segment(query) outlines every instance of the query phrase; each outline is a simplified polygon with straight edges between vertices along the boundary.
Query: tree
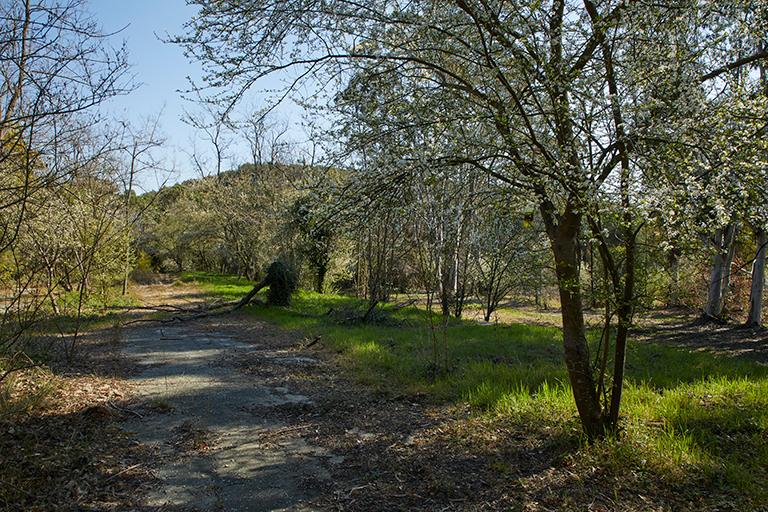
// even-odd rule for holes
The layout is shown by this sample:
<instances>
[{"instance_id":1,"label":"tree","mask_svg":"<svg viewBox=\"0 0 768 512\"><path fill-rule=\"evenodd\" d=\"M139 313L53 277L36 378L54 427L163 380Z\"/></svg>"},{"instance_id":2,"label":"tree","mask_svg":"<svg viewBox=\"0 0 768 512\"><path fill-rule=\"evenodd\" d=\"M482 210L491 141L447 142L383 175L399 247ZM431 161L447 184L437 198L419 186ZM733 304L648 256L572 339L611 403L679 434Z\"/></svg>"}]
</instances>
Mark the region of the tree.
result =
<instances>
[{"instance_id":1,"label":"tree","mask_svg":"<svg viewBox=\"0 0 768 512\"><path fill-rule=\"evenodd\" d=\"M323 293L325 280L330 265L334 234L329 222L318 214L323 205L313 204L317 199L310 196L305 196L297 199L291 209L291 225L298 231L300 240L299 245L299 251L307 261L315 273L314 289L318 293Z\"/></svg>"},{"instance_id":2,"label":"tree","mask_svg":"<svg viewBox=\"0 0 768 512\"><path fill-rule=\"evenodd\" d=\"M50 1L37 2L14 0L0 6L0 47L4 56L0 65L4 79L0 89L0 138L2 142L0 160L8 172L16 172L21 179L17 186L2 187L1 207L9 206L25 200L35 191L72 174L78 167L55 165L52 160L59 145L71 143L75 134L97 121L94 108L109 98L130 91L125 48L112 49L96 23L88 17L82 0ZM4 243L16 233L14 229L4 231Z\"/></svg>"},{"instance_id":3,"label":"tree","mask_svg":"<svg viewBox=\"0 0 768 512\"><path fill-rule=\"evenodd\" d=\"M126 157L124 182L123 186L125 195L124 216L125 229L130 230L136 219L131 215L131 202L133 198L135 181L138 175L147 170L158 168L157 160L153 158L152 151L164 144L164 139L159 133L159 115L153 119L147 119L141 127L136 129L125 122L121 123L123 132L122 137L124 141L121 145ZM131 266L131 251L132 245L127 237L124 260L124 274L122 288L122 294L127 295Z\"/></svg>"},{"instance_id":4,"label":"tree","mask_svg":"<svg viewBox=\"0 0 768 512\"><path fill-rule=\"evenodd\" d=\"M77 190L69 185L92 174L95 166L104 161L114 147L113 141L93 128L99 121L97 107L112 96L129 92L131 88L125 49L110 47L108 38L88 14L83 0L42 1L12 0L0 5L0 72L4 78L0 87L0 259L10 263L11 271L3 274L3 288L15 290L7 306L3 311L3 328L2 346L13 344L28 327L45 315L44 304L50 301L56 311L54 290L72 280L74 271L87 270L85 260L98 248L92 244L90 249L72 252L67 240L53 240L54 235L46 229L44 212L56 213L51 219L80 212L89 217L83 228L101 214L95 204L85 208L67 200L68 196ZM53 248L39 260L31 260L45 247ZM53 212L49 210L49 204L60 204L63 209ZM73 266L68 257L79 255ZM21 311L30 313L22 319ZM42 238L30 239L36 233Z\"/></svg>"},{"instance_id":5,"label":"tree","mask_svg":"<svg viewBox=\"0 0 768 512\"><path fill-rule=\"evenodd\" d=\"M449 3L379 1L361 9L358 2L336 0L319 4L308 0L236 2L197 1L200 12L187 24L187 36L178 38L191 55L205 61L210 72L206 78L216 100L230 105L263 76L292 67L298 77L312 77L325 88L330 83L346 84L351 76L359 82L392 80L405 85L400 104L409 104L411 115L395 104L387 124L408 133L436 126L470 126L449 137L444 149L429 156L432 161L468 162L494 178L502 186L525 191L535 198L553 253L561 305L565 360L576 404L586 434L594 438L618 427L627 340L636 298L635 281L636 237L644 222L639 207L639 170L634 162L637 142L647 127L648 111L638 81L652 77L667 85L670 77L654 73L648 65L673 62L697 86L767 56L762 50L725 62L714 49L719 40L707 36L710 8L700 13L695 39L658 39L651 49L647 36L661 36L691 28L680 10L697 6L617 0L597 3L560 0L533 2L457 0ZM579 267L579 238L585 225L590 230L609 280L611 306L617 318L616 337L606 337L594 362L586 339ZM616 218L620 236L618 245L607 239L605 222ZM359 96L353 100L362 106L373 98ZM659 99L678 101L661 89ZM418 138L403 137L403 144L419 143Z\"/></svg>"},{"instance_id":6,"label":"tree","mask_svg":"<svg viewBox=\"0 0 768 512\"><path fill-rule=\"evenodd\" d=\"M232 125L226 112L220 112L215 105L198 98L197 103L201 108L196 112L185 111L182 121L195 129L197 134L202 138L205 143L210 145L213 151L215 176L218 177L224 169L223 165L232 142L229 137ZM209 172L207 159L196 151L194 142L190 157L196 170L201 177L207 176Z\"/></svg>"},{"instance_id":7,"label":"tree","mask_svg":"<svg viewBox=\"0 0 768 512\"><path fill-rule=\"evenodd\" d=\"M478 179L478 174L466 166L444 165L409 171L417 178L413 181L406 215L412 220L410 232L413 246L420 256L417 258L422 285L431 297L436 292L442 314L446 318L452 314L457 317L461 316L466 297L469 292L469 268L470 242L474 219L474 188Z\"/></svg>"},{"instance_id":8,"label":"tree","mask_svg":"<svg viewBox=\"0 0 768 512\"><path fill-rule=\"evenodd\" d=\"M479 210L478 226L475 231L472 246L476 253L474 261L477 271L476 284L483 308L484 320L488 321L504 299L514 292L520 295L537 289L541 270L546 264L543 257L546 250L546 241L540 225L534 225L531 213L520 207L517 211L510 209L507 201L495 201Z\"/></svg>"},{"instance_id":9,"label":"tree","mask_svg":"<svg viewBox=\"0 0 768 512\"><path fill-rule=\"evenodd\" d=\"M768 233L765 228L768 221L768 213L765 200L756 202L758 208L755 213L754 232L757 248L751 274L751 284L747 325L752 326L760 326L762 321L763 293L765 282L765 265L768 252ZM763 97L768 99L768 75L765 63L761 63L759 67L760 81ZM763 190L763 199L765 199L766 185L768 181L768 176L763 176L763 180L755 187ZM767 44L764 39L760 44L764 50ZM768 169L763 166L763 171L768 173ZM768 113L765 118L768 119Z\"/></svg>"}]
</instances>

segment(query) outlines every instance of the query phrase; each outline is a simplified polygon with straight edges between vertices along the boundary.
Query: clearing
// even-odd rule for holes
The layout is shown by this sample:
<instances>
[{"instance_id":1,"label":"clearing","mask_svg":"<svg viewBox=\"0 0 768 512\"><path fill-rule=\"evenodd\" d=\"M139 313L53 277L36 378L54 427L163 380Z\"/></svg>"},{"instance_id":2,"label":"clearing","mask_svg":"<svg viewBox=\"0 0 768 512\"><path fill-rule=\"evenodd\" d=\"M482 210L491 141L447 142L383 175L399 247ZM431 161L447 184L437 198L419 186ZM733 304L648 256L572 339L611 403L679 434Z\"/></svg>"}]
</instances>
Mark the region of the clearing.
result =
<instances>
[{"instance_id":1,"label":"clearing","mask_svg":"<svg viewBox=\"0 0 768 512\"><path fill-rule=\"evenodd\" d=\"M284 510L389 511L577 511L727 511L768 510L764 484L768 471L768 376L763 349L765 332L690 325L673 329L668 321L645 324L636 334L628 364L628 381L621 439L588 444L584 441L564 374L560 330L546 325L481 325L467 320L442 324L417 308L385 310L375 324L348 323L345 318L360 305L352 298L300 292L289 309L253 305L241 312L184 322L146 322L147 317L90 333L83 341L81 367L54 369L46 407L6 425L0 448L14 457L0 472L0 508L32 510L127 510L148 512ZM161 284L136 288L146 304L195 305L206 299L240 297L251 284L234 278L196 275L194 284ZM17 388L46 380L19 377Z\"/></svg>"}]
</instances>

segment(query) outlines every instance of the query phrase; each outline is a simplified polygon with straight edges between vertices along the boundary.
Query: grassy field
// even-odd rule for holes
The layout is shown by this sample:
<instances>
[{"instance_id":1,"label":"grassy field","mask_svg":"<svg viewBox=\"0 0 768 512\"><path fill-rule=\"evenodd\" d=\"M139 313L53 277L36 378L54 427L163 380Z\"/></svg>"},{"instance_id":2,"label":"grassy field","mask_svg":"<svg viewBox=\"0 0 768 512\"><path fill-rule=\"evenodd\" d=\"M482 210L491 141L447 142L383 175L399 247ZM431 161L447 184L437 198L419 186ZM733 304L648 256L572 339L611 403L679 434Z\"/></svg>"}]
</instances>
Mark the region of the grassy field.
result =
<instances>
[{"instance_id":1,"label":"grassy field","mask_svg":"<svg viewBox=\"0 0 768 512\"><path fill-rule=\"evenodd\" d=\"M437 403L469 403L477 414L510 422L575 447L579 467L601 470L646 481L663 481L663 489L728 496L732 506L755 510L768 505L768 368L755 363L648 343L633 343L629 351L621 437L590 445L578 436L580 431L562 357L562 339L558 328L523 324L481 325L473 321L443 320L413 307L391 311L383 321L372 325L339 321L364 306L352 298L300 291L289 308L250 307L251 314L287 329L301 330L307 337L322 336L322 345L337 352L360 382L393 393L425 393ZM187 274L185 279L197 282L207 293L232 299L242 296L252 286L246 280L207 274Z\"/></svg>"}]
</instances>

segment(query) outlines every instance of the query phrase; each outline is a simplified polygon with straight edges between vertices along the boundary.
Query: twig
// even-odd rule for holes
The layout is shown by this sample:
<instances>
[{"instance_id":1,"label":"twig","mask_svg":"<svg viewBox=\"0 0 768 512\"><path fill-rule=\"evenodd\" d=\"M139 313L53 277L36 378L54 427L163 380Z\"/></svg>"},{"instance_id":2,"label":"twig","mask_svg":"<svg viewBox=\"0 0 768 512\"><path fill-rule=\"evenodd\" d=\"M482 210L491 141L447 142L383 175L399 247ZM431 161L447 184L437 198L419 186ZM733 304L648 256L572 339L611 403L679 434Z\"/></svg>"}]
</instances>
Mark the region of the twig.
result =
<instances>
[{"instance_id":1,"label":"twig","mask_svg":"<svg viewBox=\"0 0 768 512\"><path fill-rule=\"evenodd\" d=\"M112 408L120 412L131 414L143 420L143 416L139 413L135 411L121 407L117 405L110 401L107 401L106 403L108 407Z\"/></svg>"},{"instance_id":2,"label":"twig","mask_svg":"<svg viewBox=\"0 0 768 512\"><path fill-rule=\"evenodd\" d=\"M12 373L29 369L37 368L42 366L42 364L36 363L24 352L16 352L11 358L11 368L4 372L0 378L0 384ZM17 360L22 357L25 358L28 364L21 366L13 367Z\"/></svg>"},{"instance_id":3,"label":"twig","mask_svg":"<svg viewBox=\"0 0 768 512\"><path fill-rule=\"evenodd\" d=\"M134 469L142 465L139 463L123 469L107 478L105 481L105 483L110 481L125 473Z\"/></svg>"},{"instance_id":4,"label":"twig","mask_svg":"<svg viewBox=\"0 0 768 512\"><path fill-rule=\"evenodd\" d=\"M0 378L0 384L11 374L20 371L41 367L41 364L30 364L32 365L27 365L19 367L12 368L4 372Z\"/></svg>"},{"instance_id":5,"label":"twig","mask_svg":"<svg viewBox=\"0 0 768 512\"><path fill-rule=\"evenodd\" d=\"M347 495L347 499L349 499L355 491L361 490L371 486L374 485L370 483L363 485L354 487L350 489Z\"/></svg>"},{"instance_id":6,"label":"twig","mask_svg":"<svg viewBox=\"0 0 768 512\"><path fill-rule=\"evenodd\" d=\"M262 442L275 442L276 438L278 438L285 434L297 431L305 430L311 427L310 425L297 425L299 426L285 427L280 429L274 430L268 430L261 433L257 435L257 441Z\"/></svg>"},{"instance_id":7,"label":"twig","mask_svg":"<svg viewBox=\"0 0 768 512\"><path fill-rule=\"evenodd\" d=\"M105 306L103 310L116 310L131 311L135 310L168 312L173 311L189 311L198 310L201 308L186 308L169 304L159 304L160 305L137 306L139 305L127 306L121 306L117 305L111 306Z\"/></svg>"},{"instance_id":8,"label":"twig","mask_svg":"<svg viewBox=\"0 0 768 512\"><path fill-rule=\"evenodd\" d=\"M408 300L397 304L390 307L390 311L397 310L410 306L416 303L417 299L413 298L415 299Z\"/></svg>"},{"instance_id":9,"label":"twig","mask_svg":"<svg viewBox=\"0 0 768 512\"><path fill-rule=\"evenodd\" d=\"M272 437L277 436L294 431L305 430L311 427L311 425L298 425L294 426L285 427L275 430L268 430L261 434L261 437Z\"/></svg>"}]
</instances>

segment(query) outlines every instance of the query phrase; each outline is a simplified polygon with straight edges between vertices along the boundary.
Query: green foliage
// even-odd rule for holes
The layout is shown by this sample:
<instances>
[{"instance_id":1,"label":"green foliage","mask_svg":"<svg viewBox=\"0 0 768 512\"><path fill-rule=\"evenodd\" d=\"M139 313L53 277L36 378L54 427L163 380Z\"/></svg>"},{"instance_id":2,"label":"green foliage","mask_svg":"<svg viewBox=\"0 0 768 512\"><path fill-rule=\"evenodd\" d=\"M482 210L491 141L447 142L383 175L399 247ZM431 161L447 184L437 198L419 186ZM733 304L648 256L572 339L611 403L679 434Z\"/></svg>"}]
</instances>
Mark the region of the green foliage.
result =
<instances>
[{"instance_id":1,"label":"green foliage","mask_svg":"<svg viewBox=\"0 0 768 512\"><path fill-rule=\"evenodd\" d=\"M268 164L244 164L234 170L224 172L220 175L187 181L158 192L153 204L141 221L139 248L151 256L155 270L177 272L189 270L226 272L258 280L260 271L281 254L292 254L295 249L294 235L287 226L292 220L289 210L298 193L291 184L312 172L303 166Z\"/></svg>"},{"instance_id":2,"label":"green foliage","mask_svg":"<svg viewBox=\"0 0 768 512\"><path fill-rule=\"evenodd\" d=\"M321 199L313 196L305 196L296 200L290 209L290 225L298 234L298 249L300 253L306 260L315 275L314 289L319 293L323 292L324 284L331 260L331 256L334 234L328 219L323 219L320 211L323 206Z\"/></svg>"},{"instance_id":3,"label":"green foliage","mask_svg":"<svg viewBox=\"0 0 768 512\"><path fill-rule=\"evenodd\" d=\"M135 263L134 270L147 273L152 271L152 260L150 256L144 251L140 251Z\"/></svg>"},{"instance_id":4,"label":"green foliage","mask_svg":"<svg viewBox=\"0 0 768 512\"><path fill-rule=\"evenodd\" d=\"M184 272L180 274L181 282L193 282L201 285L204 290L211 291L215 290L215 295L230 300L239 299L249 291L253 286L253 282L245 278L238 276L227 276L211 272Z\"/></svg>"}]
</instances>

